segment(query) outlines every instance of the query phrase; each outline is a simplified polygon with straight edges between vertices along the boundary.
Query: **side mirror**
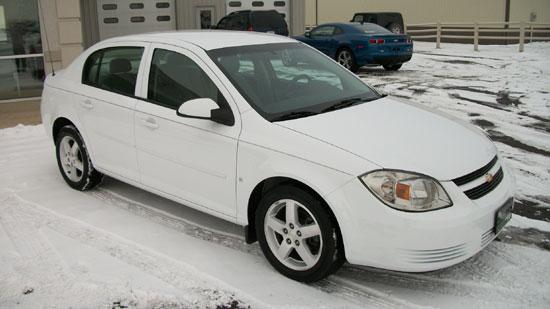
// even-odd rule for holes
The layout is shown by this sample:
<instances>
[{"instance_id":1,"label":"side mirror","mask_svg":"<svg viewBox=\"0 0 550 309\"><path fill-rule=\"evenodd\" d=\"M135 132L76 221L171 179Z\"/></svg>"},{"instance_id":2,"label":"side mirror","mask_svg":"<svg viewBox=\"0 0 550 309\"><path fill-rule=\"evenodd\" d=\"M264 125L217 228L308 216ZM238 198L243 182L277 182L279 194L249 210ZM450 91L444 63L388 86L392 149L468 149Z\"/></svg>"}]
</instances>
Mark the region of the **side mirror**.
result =
<instances>
[{"instance_id":1,"label":"side mirror","mask_svg":"<svg viewBox=\"0 0 550 309\"><path fill-rule=\"evenodd\" d=\"M304 36L309 38L311 35L312 34L308 31L304 33Z\"/></svg>"},{"instance_id":2,"label":"side mirror","mask_svg":"<svg viewBox=\"0 0 550 309\"><path fill-rule=\"evenodd\" d=\"M221 109L216 102L209 98L197 98L185 102L179 107L177 111L177 115L182 117L199 119L210 120L214 122L229 126L232 126L234 123L234 118L232 112L227 108Z\"/></svg>"}]
</instances>

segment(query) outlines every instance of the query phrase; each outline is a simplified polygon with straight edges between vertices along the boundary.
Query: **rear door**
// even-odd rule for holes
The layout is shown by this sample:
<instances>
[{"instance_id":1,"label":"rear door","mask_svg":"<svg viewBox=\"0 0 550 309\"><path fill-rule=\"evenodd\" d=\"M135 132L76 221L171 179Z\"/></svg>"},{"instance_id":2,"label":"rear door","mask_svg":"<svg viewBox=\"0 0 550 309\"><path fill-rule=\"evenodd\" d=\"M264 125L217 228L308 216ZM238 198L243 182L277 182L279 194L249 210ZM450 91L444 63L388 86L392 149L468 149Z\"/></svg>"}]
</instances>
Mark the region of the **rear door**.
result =
<instances>
[{"instance_id":1,"label":"rear door","mask_svg":"<svg viewBox=\"0 0 550 309\"><path fill-rule=\"evenodd\" d=\"M237 140L240 130L240 119L229 92L203 61L197 55L186 49L160 44L154 44L154 49L150 55L140 96L136 109L135 120L136 146L142 183L159 191L187 202L189 206L202 207L214 214L227 218L234 218L236 213L235 202L235 191ZM176 111L182 103L195 98L211 98L221 107L230 108L235 116L235 124L231 126L222 125L209 120L185 118L177 115Z\"/></svg>"},{"instance_id":2,"label":"rear door","mask_svg":"<svg viewBox=\"0 0 550 309\"><path fill-rule=\"evenodd\" d=\"M91 54L86 61L83 72L80 102L78 106L78 116L85 127L94 157L94 164L101 169L111 173L137 182L139 178L134 140L134 109L136 104L135 93L142 60L146 47L146 43L128 42L110 46L97 51Z\"/></svg>"}]
</instances>

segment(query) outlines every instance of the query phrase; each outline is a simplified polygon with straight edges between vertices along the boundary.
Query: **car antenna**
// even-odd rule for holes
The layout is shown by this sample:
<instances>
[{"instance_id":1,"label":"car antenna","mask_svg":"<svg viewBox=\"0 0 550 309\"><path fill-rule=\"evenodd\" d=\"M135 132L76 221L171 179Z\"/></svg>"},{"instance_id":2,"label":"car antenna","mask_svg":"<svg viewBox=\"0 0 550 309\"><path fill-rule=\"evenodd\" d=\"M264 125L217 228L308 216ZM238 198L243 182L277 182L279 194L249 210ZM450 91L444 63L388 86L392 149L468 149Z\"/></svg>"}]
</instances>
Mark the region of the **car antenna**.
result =
<instances>
[{"instance_id":1,"label":"car antenna","mask_svg":"<svg viewBox=\"0 0 550 309\"><path fill-rule=\"evenodd\" d=\"M44 37L46 41L46 45L48 49L50 64L52 72L52 76L55 76L55 72L52 59L52 53L50 47L48 38L47 33L46 26L44 20L44 13L42 7L42 1L38 1L40 13L41 16L42 14L42 18L39 18L41 22L41 23L44 27Z\"/></svg>"}]
</instances>

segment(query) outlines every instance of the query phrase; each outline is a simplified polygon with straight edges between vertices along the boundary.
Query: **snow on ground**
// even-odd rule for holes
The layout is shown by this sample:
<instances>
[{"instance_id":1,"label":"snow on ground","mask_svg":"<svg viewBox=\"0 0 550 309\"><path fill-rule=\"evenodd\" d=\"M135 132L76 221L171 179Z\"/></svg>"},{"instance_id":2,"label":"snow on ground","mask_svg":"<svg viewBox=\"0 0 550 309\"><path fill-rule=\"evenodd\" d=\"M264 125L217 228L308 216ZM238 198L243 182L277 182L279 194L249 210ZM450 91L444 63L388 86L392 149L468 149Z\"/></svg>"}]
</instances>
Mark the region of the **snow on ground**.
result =
<instances>
[{"instance_id":1,"label":"snow on ground","mask_svg":"<svg viewBox=\"0 0 550 309\"><path fill-rule=\"evenodd\" d=\"M362 69L360 76L370 84L385 93L404 98L441 110L458 118L472 123L483 129L493 140L507 163L514 171L518 187L518 202L515 212L521 215L550 222L550 57L550 43L546 42L527 44L523 53L519 53L517 45L501 46L480 46L480 52L474 52L471 44L443 44L441 49L435 49L435 43L415 42L415 51L412 61L403 65L402 70L395 72L386 72L379 67Z\"/></svg>"},{"instance_id":2,"label":"snow on ground","mask_svg":"<svg viewBox=\"0 0 550 309\"><path fill-rule=\"evenodd\" d=\"M347 265L334 275L316 284L306 285L289 280L275 272L262 256L257 245L246 245L239 227L109 178L95 190L83 193L70 189L61 178L54 157L53 143L45 137L42 126L20 126L0 131L0 284L0 308L72 307L101 308L199 308L223 306L262 308L276 307L315 308L414 308L418 307L473 308L550 308L550 223L515 215L499 241L495 241L476 256L448 269L422 274L408 274ZM549 109L549 64L550 44L527 44L525 53L518 54L515 47L482 47L479 53L471 52L471 46L445 44L441 50L432 49L432 45L417 43L415 57L401 71L388 73L375 68L362 70L362 76L380 89L447 112L457 117L480 125L495 139L502 154L513 168L518 181L521 213L533 218L548 218L544 211L549 207L550 170Z\"/></svg>"}]
</instances>

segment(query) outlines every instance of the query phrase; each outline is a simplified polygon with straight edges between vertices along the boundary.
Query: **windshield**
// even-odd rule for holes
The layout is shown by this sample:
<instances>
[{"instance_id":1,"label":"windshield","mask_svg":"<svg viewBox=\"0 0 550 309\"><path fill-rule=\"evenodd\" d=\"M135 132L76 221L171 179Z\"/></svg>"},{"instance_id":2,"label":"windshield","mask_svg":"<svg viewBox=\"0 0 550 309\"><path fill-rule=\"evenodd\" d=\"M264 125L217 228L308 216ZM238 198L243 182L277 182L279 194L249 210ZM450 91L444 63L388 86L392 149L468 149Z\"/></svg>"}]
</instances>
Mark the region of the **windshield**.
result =
<instances>
[{"instance_id":1,"label":"windshield","mask_svg":"<svg viewBox=\"0 0 550 309\"><path fill-rule=\"evenodd\" d=\"M329 60L322 54L300 43L272 44L232 47L209 51L210 56L256 111L269 121L276 121L304 117L354 105L379 98L381 96L346 69L335 62Z\"/></svg>"}]
</instances>

